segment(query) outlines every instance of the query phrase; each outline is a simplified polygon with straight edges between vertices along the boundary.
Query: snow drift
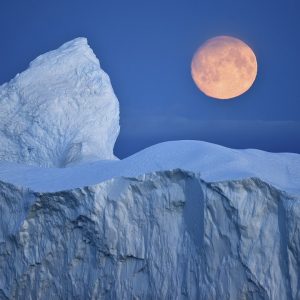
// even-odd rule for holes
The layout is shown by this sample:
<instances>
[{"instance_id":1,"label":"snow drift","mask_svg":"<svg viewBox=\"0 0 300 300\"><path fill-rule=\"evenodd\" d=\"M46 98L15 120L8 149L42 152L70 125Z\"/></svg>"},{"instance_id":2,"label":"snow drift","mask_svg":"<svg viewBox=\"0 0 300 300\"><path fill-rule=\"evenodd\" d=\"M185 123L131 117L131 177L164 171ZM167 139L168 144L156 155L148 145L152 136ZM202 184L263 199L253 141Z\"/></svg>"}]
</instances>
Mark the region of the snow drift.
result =
<instances>
[{"instance_id":1,"label":"snow drift","mask_svg":"<svg viewBox=\"0 0 300 300\"><path fill-rule=\"evenodd\" d=\"M270 153L254 149L240 150L232 149L209 143L198 141L173 141L155 145L122 160L106 161L98 161L71 166L67 168L43 168L4 162L0 162L0 180L29 188L39 192L53 192L93 185L119 176L134 177L147 173L157 171L171 170L179 168L201 174L201 178L210 182L257 177L279 189L295 195L300 195L300 155L289 153Z\"/></svg>"},{"instance_id":2,"label":"snow drift","mask_svg":"<svg viewBox=\"0 0 300 300\"><path fill-rule=\"evenodd\" d=\"M98 61L84 39L76 39L51 52L36 59L28 70L0 88L0 101L3 108L0 112L0 223L0 299L233 299L300 299L300 155L285 153L277 154L254 150L236 150L198 141L167 142L153 146L123 160L114 160L113 148L119 129L118 103L106 74L100 69Z\"/></svg>"}]
</instances>

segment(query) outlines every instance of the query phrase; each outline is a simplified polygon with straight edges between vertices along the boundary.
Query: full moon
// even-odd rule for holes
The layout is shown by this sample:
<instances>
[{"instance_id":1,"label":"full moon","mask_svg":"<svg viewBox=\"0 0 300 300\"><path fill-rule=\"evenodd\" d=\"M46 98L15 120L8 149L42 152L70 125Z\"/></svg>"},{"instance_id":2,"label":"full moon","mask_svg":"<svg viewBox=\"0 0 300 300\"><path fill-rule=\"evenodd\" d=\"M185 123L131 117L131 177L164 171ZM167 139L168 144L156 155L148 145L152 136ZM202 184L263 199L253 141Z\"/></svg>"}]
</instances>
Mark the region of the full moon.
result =
<instances>
[{"instance_id":1,"label":"full moon","mask_svg":"<svg viewBox=\"0 0 300 300\"><path fill-rule=\"evenodd\" d=\"M192 78L200 90L209 97L220 99L230 99L238 96L246 92L253 84L257 74L257 62L255 54L249 46L239 39L228 36L218 36L207 41L198 49L194 55L191 66Z\"/></svg>"}]
</instances>

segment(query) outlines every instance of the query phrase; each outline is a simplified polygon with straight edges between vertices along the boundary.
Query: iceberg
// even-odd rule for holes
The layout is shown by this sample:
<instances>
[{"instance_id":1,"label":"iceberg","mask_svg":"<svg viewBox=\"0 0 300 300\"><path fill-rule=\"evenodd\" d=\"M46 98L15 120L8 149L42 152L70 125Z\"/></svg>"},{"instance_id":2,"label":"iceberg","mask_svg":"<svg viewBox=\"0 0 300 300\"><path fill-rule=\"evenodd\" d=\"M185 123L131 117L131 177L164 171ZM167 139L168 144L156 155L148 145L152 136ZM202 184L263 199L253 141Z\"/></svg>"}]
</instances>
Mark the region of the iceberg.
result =
<instances>
[{"instance_id":1,"label":"iceberg","mask_svg":"<svg viewBox=\"0 0 300 300\"><path fill-rule=\"evenodd\" d=\"M58 49L42 55L31 62L29 68L4 85L0 86L0 159L14 162L46 167L64 167L68 165L84 161L115 159L113 148L119 132L119 103L114 93L108 76L101 68L98 60L84 38L78 38L63 45Z\"/></svg>"},{"instance_id":2,"label":"iceberg","mask_svg":"<svg viewBox=\"0 0 300 300\"><path fill-rule=\"evenodd\" d=\"M58 49L42 55L31 63L29 69L0 87L0 219L0 299L229 299L300 299L300 155L291 153L270 153L254 149L236 150L201 141L170 141L152 146L122 160L118 160L113 153L114 144L119 132L119 105L108 78L84 38L79 38L65 44Z\"/></svg>"}]
</instances>

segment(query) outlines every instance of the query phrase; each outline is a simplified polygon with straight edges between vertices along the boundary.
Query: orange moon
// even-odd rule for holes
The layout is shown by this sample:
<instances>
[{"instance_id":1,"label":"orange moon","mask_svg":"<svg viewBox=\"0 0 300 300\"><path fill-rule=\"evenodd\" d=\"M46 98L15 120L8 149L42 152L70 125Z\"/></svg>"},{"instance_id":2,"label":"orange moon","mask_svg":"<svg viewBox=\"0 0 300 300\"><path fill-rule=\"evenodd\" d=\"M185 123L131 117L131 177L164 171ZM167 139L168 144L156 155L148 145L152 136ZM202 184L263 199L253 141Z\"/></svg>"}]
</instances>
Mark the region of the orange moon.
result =
<instances>
[{"instance_id":1,"label":"orange moon","mask_svg":"<svg viewBox=\"0 0 300 300\"><path fill-rule=\"evenodd\" d=\"M255 54L249 46L239 39L228 36L218 36L207 41L198 49L194 55L191 66L191 71L193 80L201 91L208 96L219 99L230 99L238 96L246 92L253 84L257 75L257 62Z\"/></svg>"}]
</instances>

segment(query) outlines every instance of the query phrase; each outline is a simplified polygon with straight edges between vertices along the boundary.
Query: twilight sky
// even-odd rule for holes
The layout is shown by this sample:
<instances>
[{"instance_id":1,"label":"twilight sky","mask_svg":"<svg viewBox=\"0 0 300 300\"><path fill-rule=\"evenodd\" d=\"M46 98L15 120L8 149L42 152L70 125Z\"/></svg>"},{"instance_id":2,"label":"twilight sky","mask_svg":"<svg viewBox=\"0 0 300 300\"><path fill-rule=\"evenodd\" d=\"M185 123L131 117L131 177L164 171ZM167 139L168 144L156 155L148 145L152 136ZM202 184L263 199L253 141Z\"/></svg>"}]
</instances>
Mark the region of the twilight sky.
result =
<instances>
[{"instance_id":1,"label":"twilight sky","mask_svg":"<svg viewBox=\"0 0 300 300\"><path fill-rule=\"evenodd\" d=\"M183 0L179 1L163 0L142 1L106 0L10 0L0 2L0 33L1 37L0 58L0 84L4 83L20 72L26 69L30 61L40 54L56 48L65 42L79 36L87 37L104 70L109 74L121 107L121 131L114 153L121 158L156 143L169 140L188 139L203 140L235 148L256 148L276 152L300 152L300 0L218 0ZM220 35L230 35L241 39L251 46L256 54L258 62L258 76L252 88L245 94L231 101L221 101L210 99L198 90L191 78L190 71L190 64L194 53L200 44L208 39Z\"/></svg>"}]
</instances>

